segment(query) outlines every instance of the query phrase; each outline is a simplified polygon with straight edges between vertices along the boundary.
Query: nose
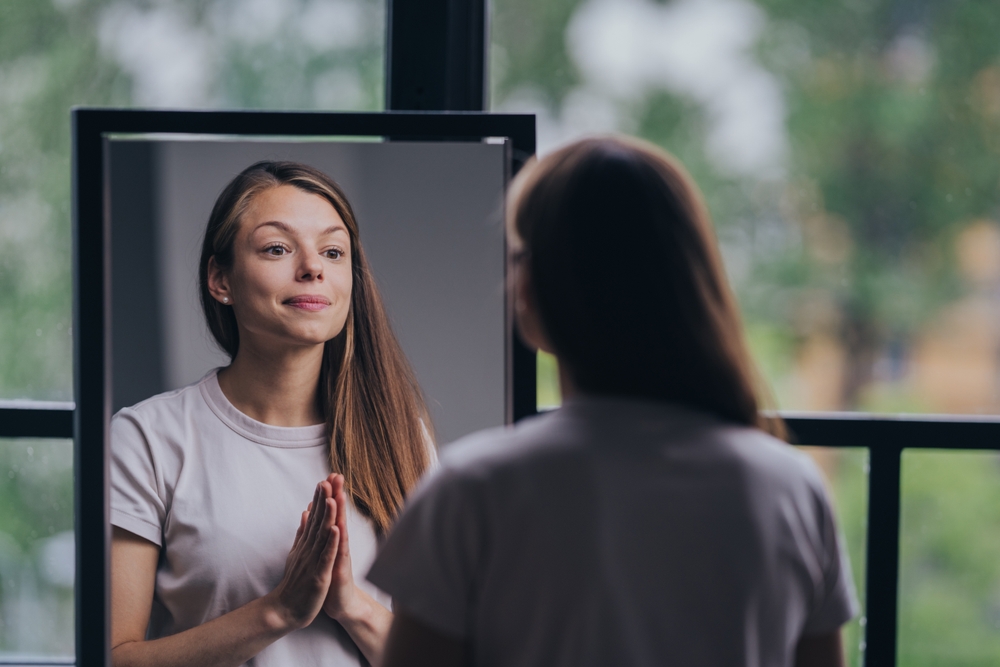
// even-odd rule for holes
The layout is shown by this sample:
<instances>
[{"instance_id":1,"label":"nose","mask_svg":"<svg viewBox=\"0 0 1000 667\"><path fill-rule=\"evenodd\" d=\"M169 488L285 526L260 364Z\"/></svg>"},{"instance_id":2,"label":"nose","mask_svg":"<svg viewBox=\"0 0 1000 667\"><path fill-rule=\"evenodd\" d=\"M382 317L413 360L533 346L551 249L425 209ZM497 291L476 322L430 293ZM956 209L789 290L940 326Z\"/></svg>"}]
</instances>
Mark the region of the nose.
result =
<instances>
[{"instance_id":1,"label":"nose","mask_svg":"<svg viewBox=\"0 0 1000 667\"><path fill-rule=\"evenodd\" d=\"M319 281L323 281L323 265L320 257L307 253L300 254L301 260L298 269L298 280L303 281L309 281L314 280Z\"/></svg>"}]
</instances>

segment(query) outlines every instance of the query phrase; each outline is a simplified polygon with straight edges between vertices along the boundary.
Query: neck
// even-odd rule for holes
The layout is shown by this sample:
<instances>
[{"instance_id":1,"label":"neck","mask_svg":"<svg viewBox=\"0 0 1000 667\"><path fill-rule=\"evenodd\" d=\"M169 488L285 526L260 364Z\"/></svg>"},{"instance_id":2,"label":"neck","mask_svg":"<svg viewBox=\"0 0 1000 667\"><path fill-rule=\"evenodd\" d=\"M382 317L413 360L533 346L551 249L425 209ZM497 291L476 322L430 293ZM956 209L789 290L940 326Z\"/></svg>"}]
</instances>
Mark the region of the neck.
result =
<instances>
[{"instance_id":1,"label":"neck","mask_svg":"<svg viewBox=\"0 0 1000 667\"><path fill-rule=\"evenodd\" d=\"M291 427L314 425L324 422L318 401L319 391L319 379L323 355L323 345L303 347L279 348L255 344L241 336L240 348L231 365L221 370L218 375L220 387L228 400L241 412L251 418L269 425Z\"/></svg>"}]
</instances>

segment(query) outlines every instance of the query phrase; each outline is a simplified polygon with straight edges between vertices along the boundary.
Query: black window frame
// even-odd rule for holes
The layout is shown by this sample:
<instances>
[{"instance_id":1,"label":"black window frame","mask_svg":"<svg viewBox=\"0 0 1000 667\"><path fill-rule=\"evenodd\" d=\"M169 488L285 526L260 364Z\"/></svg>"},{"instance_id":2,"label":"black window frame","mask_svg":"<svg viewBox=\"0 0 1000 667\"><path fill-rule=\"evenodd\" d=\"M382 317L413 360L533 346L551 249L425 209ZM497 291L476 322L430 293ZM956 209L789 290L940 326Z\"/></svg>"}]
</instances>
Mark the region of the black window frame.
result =
<instances>
[{"instance_id":1,"label":"black window frame","mask_svg":"<svg viewBox=\"0 0 1000 667\"><path fill-rule=\"evenodd\" d=\"M99 253L100 266L74 267L74 383L76 404L0 400L0 438L73 438L76 493L77 576L76 603L77 642L76 665L109 665L108 643L107 556L108 552L106 426L110 417L110 380L105 363L111 356L98 332L108 325L109 294L105 291L83 306L78 299L82 285L88 292L106 284L108 248L107 221L101 221L101 235L80 237L77 193L87 191L85 208L99 207L107 193L94 185L104 181L106 162L95 172L80 172L79 155L101 153L103 132L150 132L151 121L167 123L175 131L254 135L253 129L278 114L301 124L293 131L268 131L261 134L304 135L330 134L326 120L355 118L355 131L337 130L336 134L417 136L438 137L443 128L473 128L485 118L511 119L513 130L484 132L481 136L509 136L513 142L515 168L535 151L534 117L496 114L373 114L234 112L170 112L81 109L73 111L74 161L74 259L83 251ZM906 449L1000 451L1000 417L881 415L858 413L785 413L781 413L791 430L793 443L832 448L867 448L869 452L868 517L866 532L866 611L864 664L877 667L895 666L897 648L901 454ZM386 83L387 105L395 109L480 109L485 108L488 18L485 0L387 0ZM536 357L515 338L510 344L513 420L536 413ZM361 117L395 117L392 133L374 131ZM87 447L104 448L105 456L83 459L84 441ZM80 383L83 373L102 379L91 383ZM73 664L55 660L46 664Z\"/></svg>"}]
</instances>

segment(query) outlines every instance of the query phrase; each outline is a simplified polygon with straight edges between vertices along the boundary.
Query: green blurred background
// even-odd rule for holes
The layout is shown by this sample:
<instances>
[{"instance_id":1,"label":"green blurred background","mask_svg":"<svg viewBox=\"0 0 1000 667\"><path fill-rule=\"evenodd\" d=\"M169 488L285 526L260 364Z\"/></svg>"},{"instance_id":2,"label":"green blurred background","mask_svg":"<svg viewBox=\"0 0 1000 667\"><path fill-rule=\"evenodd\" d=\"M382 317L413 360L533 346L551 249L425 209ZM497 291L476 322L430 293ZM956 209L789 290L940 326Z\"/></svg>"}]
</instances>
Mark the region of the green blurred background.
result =
<instances>
[{"instance_id":1,"label":"green blurred background","mask_svg":"<svg viewBox=\"0 0 1000 667\"><path fill-rule=\"evenodd\" d=\"M538 113L540 152L587 133L618 131L643 136L679 156L704 191L757 361L772 386L776 406L786 410L997 414L1000 400L1000 89L1000 4L988 0L493 0L490 66L492 109ZM0 4L0 399L72 400L70 331L69 108L74 104L171 107L372 110L383 108L384 5L377 0L3 0ZM904 455L900 612L900 665L1000 665L1000 459L993 453L908 452ZM72 654L71 447L64 441L0 440L0 656ZM810 450L828 478L859 585L863 586L867 453L862 450ZM539 357L539 405L559 404L553 359ZM855 620L845 633L851 662L860 665L860 623Z\"/></svg>"}]
</instances>

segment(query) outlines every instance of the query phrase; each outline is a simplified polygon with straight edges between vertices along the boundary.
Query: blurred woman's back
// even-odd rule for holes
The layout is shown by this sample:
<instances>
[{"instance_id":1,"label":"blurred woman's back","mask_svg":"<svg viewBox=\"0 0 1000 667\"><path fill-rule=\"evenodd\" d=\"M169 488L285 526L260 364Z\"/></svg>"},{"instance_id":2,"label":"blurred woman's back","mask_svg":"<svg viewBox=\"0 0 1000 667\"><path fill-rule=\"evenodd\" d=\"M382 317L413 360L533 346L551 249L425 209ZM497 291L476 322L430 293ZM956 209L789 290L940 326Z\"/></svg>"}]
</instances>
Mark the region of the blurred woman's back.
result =
<instances>
[{"instance_id":1,"label":"blurred woman's back","mask_svg":"<svg viewBox=\"0 0 1000 667\"><path fill-rule=\"evenodd\" d=\"M565 147L525 171L512 186L510 217L518 323L524 340L559 357L565 407L506 430L475 434L446 450L442 470L416 492L368 577L394 596L400 627L463 646L476 665L789 665L806 661L813 647L828 664L840 663L839 627L856 613L853 586L820 475L808 457L764 432L781 435L781 423L761 417L759 392L707 216L696 189L678 164L654 147L623 139L592 139ZM388 657L404 656L414 645L390 639Z\"/></svg>"}]
</instances>

